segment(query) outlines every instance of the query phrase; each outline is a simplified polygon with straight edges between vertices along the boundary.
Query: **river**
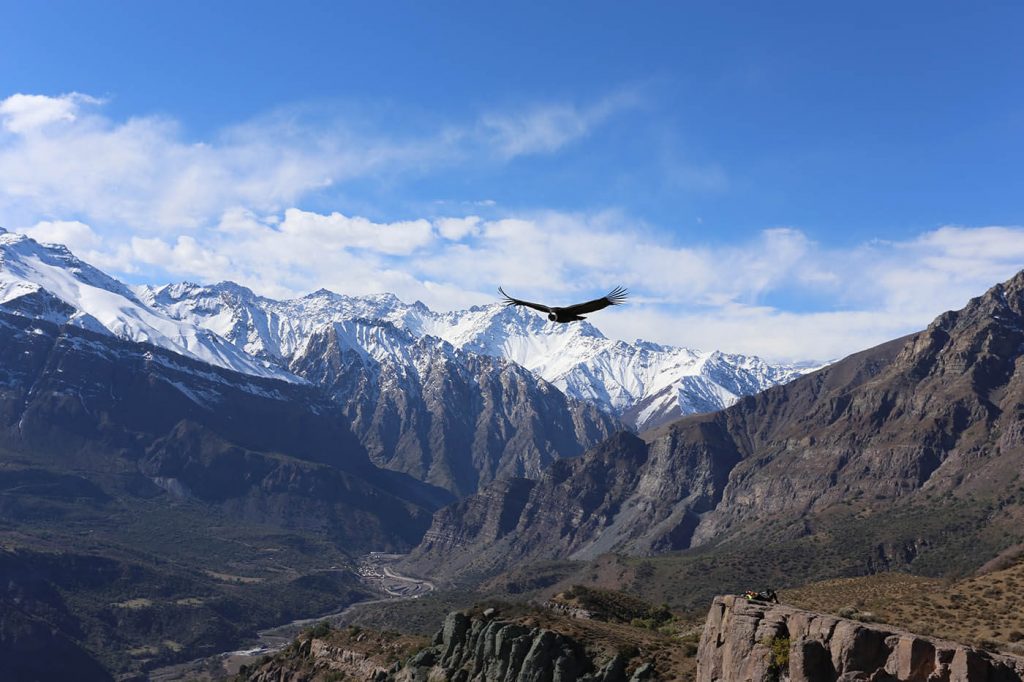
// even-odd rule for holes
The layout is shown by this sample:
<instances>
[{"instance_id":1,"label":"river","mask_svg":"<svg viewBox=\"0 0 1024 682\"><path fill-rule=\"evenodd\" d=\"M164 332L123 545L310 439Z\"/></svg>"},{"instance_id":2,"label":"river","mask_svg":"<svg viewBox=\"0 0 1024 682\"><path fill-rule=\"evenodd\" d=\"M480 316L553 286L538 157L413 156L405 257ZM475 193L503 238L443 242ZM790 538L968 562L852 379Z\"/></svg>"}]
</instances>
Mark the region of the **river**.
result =
<instances>
[{"instance_id":1,"label":"river","mask_svg":"<svg viewBox=\"0 0 1024 682\"><path fill-rule=\"evenodd\" d=\"M341 621L356 608L416 598L432 592L435 588L431 582L402 575L389 566L405 555L372 552L360 559L358 571L361 578L369 586L389 596L355 602L336 612L297 619L258 632L258 643L244 649L234 650L188 662L151 670L148 678L154 682L175 682L181 680L209 679L209 672L219 667L229 675L234 675L241 666L255 661L264 656L277 652L293 640L304 628L323 621L334 623Z\"/></svg>"}]
</instances>

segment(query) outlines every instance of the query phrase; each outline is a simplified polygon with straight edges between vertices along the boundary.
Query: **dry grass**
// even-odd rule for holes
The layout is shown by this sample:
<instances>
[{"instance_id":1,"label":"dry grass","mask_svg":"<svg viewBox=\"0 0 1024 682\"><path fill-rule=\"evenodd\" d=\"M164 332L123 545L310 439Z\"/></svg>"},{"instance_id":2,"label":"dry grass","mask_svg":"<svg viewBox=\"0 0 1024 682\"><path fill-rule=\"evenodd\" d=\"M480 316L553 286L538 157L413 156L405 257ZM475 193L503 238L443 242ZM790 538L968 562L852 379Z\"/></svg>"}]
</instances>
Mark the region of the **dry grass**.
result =
<instances>
[{"instance_id":1,"label":"dry grass","mask_svg":"<svg viewBox=\"0 0 1024 682\"><path fill-rule=\"evenodd\" d=\"M998 649L1017 654L1024 654L1024 561L1006 568L955 582L891 573L855 578L824 581L779 593L783 601L798 607L886 623L921 634L963 642L990 649Z\"/></svg>"}]
</instances>

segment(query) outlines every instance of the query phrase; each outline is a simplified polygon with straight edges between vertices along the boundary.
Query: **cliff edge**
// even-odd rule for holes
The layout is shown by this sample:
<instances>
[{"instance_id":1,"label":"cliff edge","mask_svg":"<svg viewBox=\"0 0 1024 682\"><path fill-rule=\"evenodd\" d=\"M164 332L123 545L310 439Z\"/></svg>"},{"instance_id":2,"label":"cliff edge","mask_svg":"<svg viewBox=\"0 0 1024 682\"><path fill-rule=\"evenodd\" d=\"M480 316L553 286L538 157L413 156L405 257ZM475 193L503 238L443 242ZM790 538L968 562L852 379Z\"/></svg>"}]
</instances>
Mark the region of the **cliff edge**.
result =
<instances>
[{"instance_id":1,"label":"cliff edge","mask_svg":"<svg viewBox=\"0 0 1024 682\"><path fill-rule=\"evenodd\" d=\"M992 653L952 642L923 637L883 624L870 624L781 605L747 601L743 597L722 596L714 598L698 649L697 682L762 682L766 680L787 680L791 682L864 681L891 682L1008 682L1024 679L1024 658Z\"/></svg>"}]
</instances>

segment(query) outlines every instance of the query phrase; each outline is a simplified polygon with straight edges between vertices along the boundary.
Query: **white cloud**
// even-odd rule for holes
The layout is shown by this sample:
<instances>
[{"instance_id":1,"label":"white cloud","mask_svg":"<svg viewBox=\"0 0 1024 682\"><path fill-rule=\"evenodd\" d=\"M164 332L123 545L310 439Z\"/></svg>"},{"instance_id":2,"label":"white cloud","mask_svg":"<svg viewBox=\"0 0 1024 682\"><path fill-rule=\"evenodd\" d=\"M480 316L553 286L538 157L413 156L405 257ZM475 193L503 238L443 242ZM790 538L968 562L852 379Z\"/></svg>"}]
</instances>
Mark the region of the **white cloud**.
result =
<instances>
[{"instance_id":1,"label":"white cloud","mask_svg":"<svg viewBox=\"0 0 1024 682\"><path fill-rule=\"evenodd\" d=\"M20 231L39 242L63 244L73 251L82 252L91 251L101 246L101 240L98 234L88 225L79 221L41 221Z\"/></svg>"},{"instance_id":2,"label":"white cloud","mask_svg":"<svg viewBox=\"0 0 1024 682\"><path fill-rule=\"evenodd\" d=\"M361 217L349 217L336 212L326 215L291 208L286 211L284 220L280 225L279 231L287 237L292 237L296 241L306 242L328 251L340 249L365 249L383 254L396 255L408 255L428 244L434 239L431 223L423 219L380 224Z\"/></svg>"},{"instance_id":3,"label":"white cloud","mask_svg":"<svg viewBox=\"0 0 1024 682\"><path fill-rule=\"evenodd\" d=\"M187 140L176 122L155 116L113 121L101 114L99 101L76 93L54 97L15 95L0 102L0 221L41 240L68 244L78 255L106 270L156 282L167 279L234 280L274 297L298 295L322 287L354 295L386 291L445 310L495 300L499 283L518 296L557 303L592 297L622 283L633 291L632 305L603 312L594 320L610 335L793 359L829 359L925 326L938 312L958 306L1024 266L1024 228L945 226L902 241L874 241L843 250L822 246L798 229L778 225L731 246L680 242L622 213L508 212L491 201L445 204L452 215L385 222L339 212L317 212L302 207L304 198L324 187L391 169L422 168L472 155L504 159L520 155L553 152L593 132L607 117L638 102L629 96L612 97L590 106L552 105L486 116L461 128L401 143L354 133L343 125L303 126L284 114L242 124L201 143Z\"/></svg>"},{"instance_id":4,"label":"white cloud","mask_svg":"<svg viewBox=\"0 0 1024 682\"><path fill-rule=\"evenodd\" d=\"M408 301L420 300L441 310L494 301L499 283L519 297L559 304L597 295L620 283L633 291L631 305L602 312L595 321L609 336L758 354L777 360L829 360L921 328L946 309L956 308L1024 266L1024 227L944 227L901 242L874 242L842 250L824 248L794 228L770 228L744 243L721 247L667 244L662 237L616 213L578 215L549 212L490 220L474 216L379 223L364 218L291 209L271 216L236 207L225 212L216 228L170 239L140 235L106 250L89 226L73 222L42 222L25 230L36 237L73 244L98 265L126 272L157 272L162 279L235 280L270 296L289 297L323 287L353 295L389 291ZM814 306L786 309L785 303L792 296L815 298Z\"/></svg>"},{"instance_id":5,"label":"white cloud","mask_svg":"<svg viewBox=\"0 0 1024 682\"><path fill-rule=\"evenodd\" d=\"M75 121L82 104L101 104L100 100L78 93L70 93L55 97L17 93L0 102L0 119L5 129L15 134L24 135L54 123Z\"/></svg>"},{"instance_id":6,"label":"white cloud","mask_svg":"<svg viewBox=\"0 0 1024 682\"><path fill-rule=\"evenodd\" d=\"M588 106L554 104L490 114L416 138L399 140L373 133L371 124L340 120L306 122L302 110L285 110L225 129L208 140L189 140L176 121L161 116L140 116L117 122L102 113L102 101L79 93L55 96L16 94L0 101L0 121L8 134L0 136L0 221L7 224L28 224L43 218L77 219L108 231L117 228L154 233L211 227L224 212L240 205L259 214L280 213L299 204L301 198L356 178L399 172L421 173L430 168L458 163L504 160L523 154L548 153L589 132L603 120L632 103L630 95L615 95Z\"/></svg>"},{"instance_id":7,"label":"white cloud","mask_svg":"<svg viewBox=\"0 0 1024 682\"><path fill-rule=\"evenodd\" d=\"M195 143L185 140L176 122L156 117L133 118L118 124L98 114L80 111L64 98L41 98L49 102L33 120L52 120L58 115L65 124L52 129L0 139L0 213L7 222L26 222L28 217L42 215L74 216L89 223L154 232L193 229L208 224L230 206L243 205L262 211L281 211L309 192L328 184L335 178L364 174L383 161L382 152L361 154L356 144L346 154L311 140L290 138L284 122L268 121L251 125L244 134L228 131L213 142ZM28 125L24 114L12 119L21 131ZM0 107L10 107L13 98L6 99Z\"/></svg>"},{"instance_id":8,"label":"white cloud","mask_svg":"<svg viewBox=\"0 0 1024 682\"><path fill-rule=\"evenodd\" d=\"M470 235L475 235L479 233L479 225L481 221L481 217L473 215L461 218L442 218L436 221L437 228L441 235L448 240L459 241Z\"/></svg>"},{"instance_id":9,"label":"white cloud","mask_svg":"<svg viewBox=\"0 0 1024 682\"><path fill-rule=\"evenodd\" d=\"M132 237L130 245L130 256L134 265L143 264L159 267L168 272L173 272L185 277L194 277L210 281L219 281L231 267L231 258L227 254L211 250L198 242L195 238L186 235L178 237L174 244L168 244L158 238Z\"/></svg>"}]
</instances>

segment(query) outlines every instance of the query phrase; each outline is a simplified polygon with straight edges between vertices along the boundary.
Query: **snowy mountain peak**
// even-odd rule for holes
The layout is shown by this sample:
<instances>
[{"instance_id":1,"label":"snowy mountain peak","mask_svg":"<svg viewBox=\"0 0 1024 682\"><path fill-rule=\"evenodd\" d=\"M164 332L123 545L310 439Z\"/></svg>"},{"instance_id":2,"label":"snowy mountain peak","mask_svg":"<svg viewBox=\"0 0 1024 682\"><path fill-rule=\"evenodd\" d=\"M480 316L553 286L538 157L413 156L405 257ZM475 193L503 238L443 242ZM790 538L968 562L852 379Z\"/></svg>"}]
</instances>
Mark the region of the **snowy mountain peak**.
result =
<instances>
[{"instance_id":1,"label":"snowy mountain peak","mask_svg":"<svg viewBox=\"0 0 1024 682\"><path fill-rule=\"evenodd\" d=\"M41 244L25 236L4 231L0 236L0 305L10 311L63 324L70 324L132 341L153 344L202 361L255 375L296 379L276 367L260 363L205 327L175 319L144 301L125 285L76 257L65 246Z\"/></svg>"},{"instance_id":2,"label":"snowy mountain peak","mask_svg":"<svg viewBox=\"0 0 1024 682\"><path fill-rule=\"evenodd\" d=\"M798 376L801 369L771 365L756 357L693 350L638 340L632 343L607 338L588 321L566 324L551 323L540 312L499 302L438 314L420 302L408 305L391 293L352 297L322 289L297 299L274 301L230 280L207 286L191 282L131 288L80 260L64 247L40 244L25 236L0 230L0 304L9 310L160 346L214 364L250 374L299 380L285 369L307 350L311 339L329 331L339 348L354 351L368 362L412 367L431 362L455 362L456 352L512 361L551 383L570 397L590 402L640 428L650 427L684 413L721 409L743 396Z\"/></svg>"},{"instance_id":3,"label":"snowy mountain peak","mask_svg":"<svg viewBox=\"0 0 1024 682\"><path fill-rule=\"evenodd\" d=\"M120 282L74 256L64 245L40 243L24 235L4 230L0 235L0 267L11 275L3 278L3 282L22 281L44 286L37 278L47 272L53 275L61 270L73 275L75 280L87 285L112 292L136 302L138 301L133 292ZM68 282L58 276L48 280L51 285ZM0 302L5 300L0 294Z\"/></svg>"},{"instance_id":4,"label":"snowy mountain peak","mask_svg":"<svg viewBox=\"0 0 1024 682\"><path fill-rule=\"evenodd\" d=\"M350 297L323 289L298 299L282 301L261 298L226 301L218 296L216 305L209 305L208 294L195 293L192 298L168 308L172 315L209 327L256 357L278 358L286 363L302 351L311 336L324 327L341 322L380 321L410 334L412 338L442 340L459 351L513 361L555 385L569 396L590 402L644 429L683 414L723 408L741 397L793 378L801 372L795 368L774 366L754 357L674 347L641 340L631 343L609 339L589 322L562 324L549 322L543 314L521 307L510 307L497 302L444 313L434 312L419 302L410 306L391 294ZM354 334L354 328L341 327L339 342L361 347L365 356L379 361L404 362L405 351L377 334ZM431 351L444 355L439 345Z\"/></svg>"},{"instance_id":5,"label":"snowy mountain peak","mask_svg":"<svg viewBox=\"0 0 1024 682\"><path fill-rule=\"evenodd\" d=\"M337 299L342 297L335 292L329 290L325 288L320 288L303 296L304 299L313 299L318 298L329 299Z\"/></svg>"}]
</instances>

